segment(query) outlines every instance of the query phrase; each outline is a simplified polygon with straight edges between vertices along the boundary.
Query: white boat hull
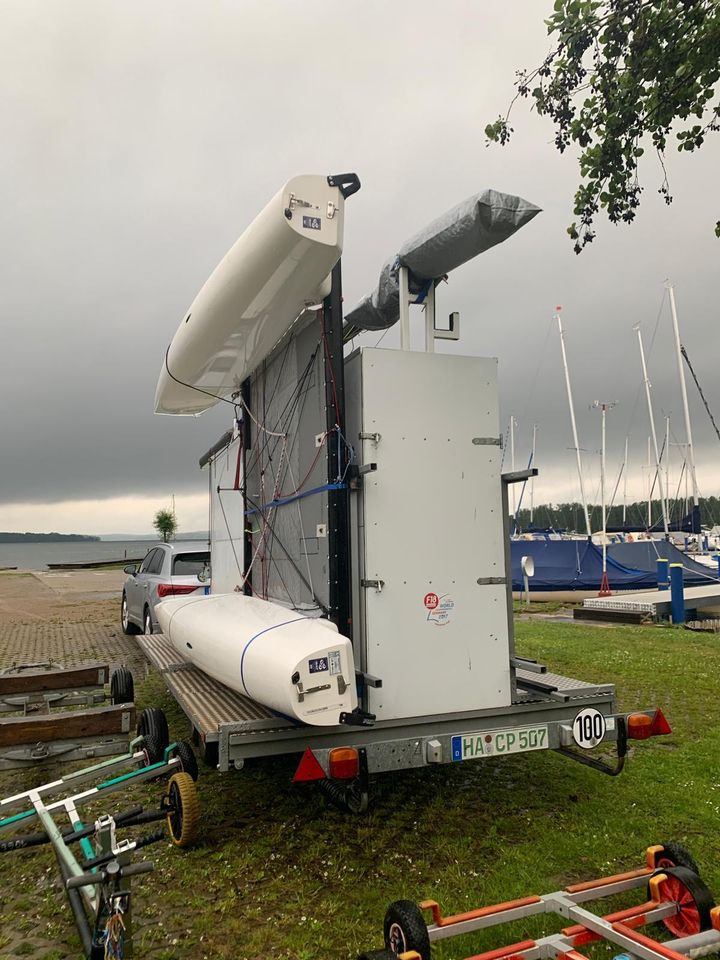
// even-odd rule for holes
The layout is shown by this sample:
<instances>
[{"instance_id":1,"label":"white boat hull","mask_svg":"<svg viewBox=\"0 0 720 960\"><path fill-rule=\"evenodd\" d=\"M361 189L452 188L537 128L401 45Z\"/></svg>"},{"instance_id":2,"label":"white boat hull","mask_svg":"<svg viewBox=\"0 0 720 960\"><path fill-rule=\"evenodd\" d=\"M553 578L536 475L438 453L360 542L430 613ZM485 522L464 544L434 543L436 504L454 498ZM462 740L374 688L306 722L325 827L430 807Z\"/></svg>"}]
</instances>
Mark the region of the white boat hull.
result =
<instances>
[{"instance_id":1,"label":"white boat hull","mask_svg":"<svg viewBox=\"0 0 720 960\"><path fill-rule=\"evenodd\" d=\"M236 593L163 600L154 608L162 631L179 653L208 675L236 691L292 719L318 726L338 725L341 712L350 712L357 707L354 663L351 642L338 633L334 624L324 619L312 619L274 603Z\"/></svg>"},{"instance_id":2,"label":"white boat hull","mask_svg":"<svg viewBox=\"0 0 720 960\"><path fill-rule=\"evenodd\" d=\"M329 275L342 253L344 210L344 198L339 188L328 184L327 176L309 175L292 178L263 209L221 261L186 312L169 347L159 376L155 399L156 414L196 415L238 392L245 378L263 361L305 308L318 303L329 293Z\"/></svg>"}]
</instances>

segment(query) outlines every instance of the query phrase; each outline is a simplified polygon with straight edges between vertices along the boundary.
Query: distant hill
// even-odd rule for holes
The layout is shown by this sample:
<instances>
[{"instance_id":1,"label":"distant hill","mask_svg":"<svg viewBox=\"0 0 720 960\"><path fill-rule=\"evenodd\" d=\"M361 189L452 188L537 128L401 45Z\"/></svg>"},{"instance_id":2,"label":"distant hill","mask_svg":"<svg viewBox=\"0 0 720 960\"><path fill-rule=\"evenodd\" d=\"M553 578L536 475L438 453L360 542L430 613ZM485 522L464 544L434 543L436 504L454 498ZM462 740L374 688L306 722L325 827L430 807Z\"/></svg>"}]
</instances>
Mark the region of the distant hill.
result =
<instances>
[{"instance_id":1,"label":"distant hill","mask_svg":"<svg viewBox=\"0 0 720 960\"><path fill-rule=\"evenodd\" d=\"M95 536L75 534L62 534L54 532L46 533L38 533L0 532L0 543L44 542L95 542L100 540L100 536Z\"/></svg>"}]
</instances>

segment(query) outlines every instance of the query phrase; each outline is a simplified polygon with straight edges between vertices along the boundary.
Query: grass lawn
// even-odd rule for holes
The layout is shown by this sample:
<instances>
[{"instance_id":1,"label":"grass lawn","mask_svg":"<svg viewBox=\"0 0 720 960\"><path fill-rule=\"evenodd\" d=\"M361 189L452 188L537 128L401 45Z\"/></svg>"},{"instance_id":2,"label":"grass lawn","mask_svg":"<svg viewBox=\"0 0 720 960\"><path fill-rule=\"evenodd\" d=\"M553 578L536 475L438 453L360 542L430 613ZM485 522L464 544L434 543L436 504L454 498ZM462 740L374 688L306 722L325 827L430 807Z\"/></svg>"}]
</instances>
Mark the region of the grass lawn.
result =
<instances>
[{"instance_id":1,"label":"grass lawn","mask_svg":"<svg viewBox=\"0 0 720 960\"><path fill-rule=\"evenodd\" d=\"M531 620L517 623L518 653L543 660L552 670L592 681L617 683L621 708L662 706L674 730L673 736L634 745L625 772L614 780L549 753L467 763L379 778L371 812L358 818L327 809L315 788L290 785L294 761L258 764L233 775L202 770L199 785L204 815L203 837L196 848L182 852L160 842L146 851L158 869L135 884L139 957L252 960L316 960L353 958L360 948L381 947L384 908L393 898L436 899L447 913L523 895L548 892L571 882L642 866L645 846L673 838L689 845L710 887L720 895L720 637L658 627L596 627ZM58 891L50 850L0 855L0 958L30 955L49 960L79 956L68 909ZM562 922L535 920L515 924L494 937L489 933L442 942L432 952L440 960L449 960L564 926ZM185 734L184 720L156 675L139 684L138 701L165 707L175 736ZM53 949L3 953L14 931L41 932ZM118 797L118 811L139 799L151 805L161 793L157 783ZM1 795L38 777L34 775L0 775Z\"/></svg>"}]
</instances>

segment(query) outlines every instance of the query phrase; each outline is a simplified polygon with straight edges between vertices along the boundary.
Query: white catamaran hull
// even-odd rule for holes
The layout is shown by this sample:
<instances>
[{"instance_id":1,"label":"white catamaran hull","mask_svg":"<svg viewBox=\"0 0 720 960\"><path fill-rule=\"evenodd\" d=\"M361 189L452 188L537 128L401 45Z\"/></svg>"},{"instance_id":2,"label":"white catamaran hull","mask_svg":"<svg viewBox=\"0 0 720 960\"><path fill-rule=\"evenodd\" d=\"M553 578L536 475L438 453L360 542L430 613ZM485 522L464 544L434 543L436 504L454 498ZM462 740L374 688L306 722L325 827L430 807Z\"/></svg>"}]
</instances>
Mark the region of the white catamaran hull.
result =
<instances>
[{"instance_id":1,"label":"white catamaran hull","mask_svg":"<svg viewBox=\"0 0 720 960\"><path fill-rule=\"evenodd\" d=\"M329 293L329 275L342 254L344 198L338 186L330 186L326 176L308 175L292 178L256 217L212 273L185 314L167 352L156 388L155 413L194 416L238 392L243 381L266 357L305 308L318 303Z\"/></svg>"},{"instance_id":2,"label":"white catamaran hull","mask_svg":"<svg viewBox=\"0 0 720 960\"><path fill-rule=\"evenodd\" d=\"M338 633L334 624L324 619L312 619L274 603L237 593L167 599L154 607L162 630L178 652L204 672L232 689L284 715L308 724L323 726L338 725L341 712L350 712L357 707L353 654L350 641Z\"/></svg>"}]
</instances>

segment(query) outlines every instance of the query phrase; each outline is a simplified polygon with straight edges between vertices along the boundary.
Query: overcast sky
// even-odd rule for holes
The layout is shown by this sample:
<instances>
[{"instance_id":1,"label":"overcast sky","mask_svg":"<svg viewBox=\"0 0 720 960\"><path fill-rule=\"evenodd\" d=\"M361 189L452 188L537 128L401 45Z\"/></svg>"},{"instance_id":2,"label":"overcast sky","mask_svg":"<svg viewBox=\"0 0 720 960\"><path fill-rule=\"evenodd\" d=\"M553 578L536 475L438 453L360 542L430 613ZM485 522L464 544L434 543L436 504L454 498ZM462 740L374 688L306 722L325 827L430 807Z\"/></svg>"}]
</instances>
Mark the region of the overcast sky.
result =
<instances>
[{"instance_id":1,"label":"overcast sky","mask_svg":"<svg viewBox=\"0 0 720 960\"><path fill-rule=\"evenodd\" d=\"M674 204L667 209L657 191L660 175L651 158L641 171L645 191L637 222L628 228L599 224L597 241L577 258L566 236L577 178L574 157L556 154L549 125L518 104L511 146L486 148L482 129L508 105L515 69L536 64L549 46L543 22L552 0L449 0L438 2L219 0L85 0L4 0L0 14L0 130L2 345L0 349L0 528L94 533L147 531L154 511L175 497L181 529L201 529L207 521L206 482L196 460L227 427L227 410L216 409L196 419L154 416L153 395L164 352L185 310L225 251L283 182L299 173L358 172L364 186L346 205L344 279L345 305L352 305L373 286L382 263L406 238L455 203L487 186L522 195L545 211L515 237L455 272L439 292L438 311L460 310L462 340L448 349L499 358L503 424L516 416L516 465L527 461L533 422L538 428L536 502L578 498L557 331L551 316L561 303L590 497L598 495L600 419L592 400L618 401L608 418L608 471L616 476L627 432L630 436L629 496L643 497L648 428L634 324L642 324L660 432L669 413L674 445L685 438L664 280L673 279L684 341L711 406L720 414L717 241L719 145L716 138L698 154L668 157ZM689 383L701 494L720 493L719 443ZM672 488L680 473L681 448L673 445Z\"/></svg>"}]
</instances>

